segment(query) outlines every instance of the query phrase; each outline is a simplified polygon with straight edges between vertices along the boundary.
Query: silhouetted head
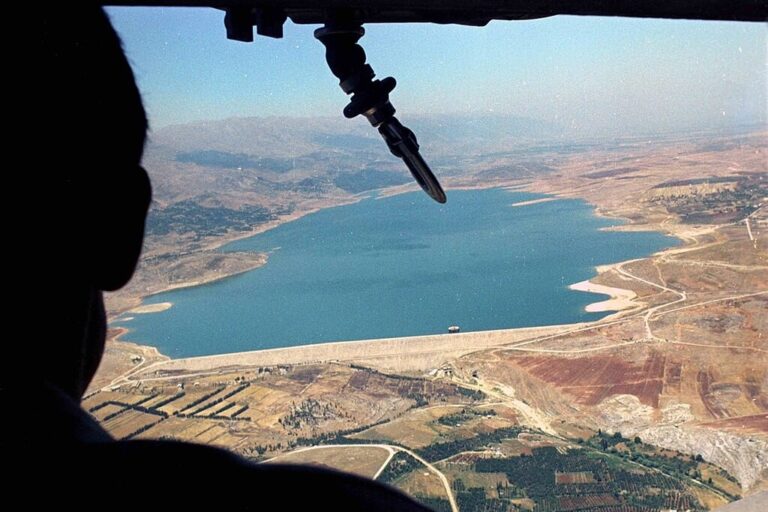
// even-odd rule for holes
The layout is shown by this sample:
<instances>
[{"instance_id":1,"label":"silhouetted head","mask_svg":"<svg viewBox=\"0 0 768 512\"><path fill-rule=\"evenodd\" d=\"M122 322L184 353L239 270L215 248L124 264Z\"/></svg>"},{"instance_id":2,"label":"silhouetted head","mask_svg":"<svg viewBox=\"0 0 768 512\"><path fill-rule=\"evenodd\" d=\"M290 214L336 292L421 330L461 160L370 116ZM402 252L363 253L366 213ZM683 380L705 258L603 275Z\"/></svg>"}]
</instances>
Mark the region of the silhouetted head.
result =
<instances>
[{"instance_id":1,"label":"silhouetted head","mask_svg":"<svg viewBox=\"0 0 768 512\"><path fill-rule=\"evenodd\" d=\"M26 371L55 385L78 399L95 372L103 351L105 324L102 291L119 289L131 278L141 250L145 216L152 195L147 175L140 165L148 125L134 77L106 15L97 7L67 3L36 6L18 20L25 23L22 84L30 84L15 100L23 110L19 138L37 148L25 157L28 169L19 169L31 212L15 216L13 222L42 261L21 258L20 270L31 276L33 297L25 306L30 316L21 354L35 359L22 361Z\"/></svg>"}]
</instances>

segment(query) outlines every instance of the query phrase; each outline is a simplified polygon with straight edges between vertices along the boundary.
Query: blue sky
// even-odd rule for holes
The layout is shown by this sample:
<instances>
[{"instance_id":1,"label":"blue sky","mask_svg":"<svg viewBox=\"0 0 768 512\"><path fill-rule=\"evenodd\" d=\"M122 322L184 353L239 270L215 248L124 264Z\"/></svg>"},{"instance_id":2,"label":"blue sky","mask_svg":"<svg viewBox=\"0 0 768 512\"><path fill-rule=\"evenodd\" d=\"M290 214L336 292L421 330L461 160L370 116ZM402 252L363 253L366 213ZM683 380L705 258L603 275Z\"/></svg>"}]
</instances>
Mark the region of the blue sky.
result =
<instances>
[{"instance_id":1,"label":"blue sky","mask_svg":"<svg viewBox=\"0 0 768 512\"><path fill-rule=\"evenodd\" d=\"M764 24L606 18L556 17L533 21L493 22L484 28L434 25L368 25L362 44L378 77L394 76L399 83L391 99L405 119L409 113L501 112L554 122L576 134L591 135L662 132L677 129L720 128L746 123L767 122L767 31ZM211 9L167 8L111 8L107 10L120 35L140 85L153 128L197 120L244 116L286 115L290 116L339 115L347 100L325 63L323 46L311 36L316 26L286 25L284 39L257 38L253 44L226 40L222 12Z\"/></svg>"}]
</instances>

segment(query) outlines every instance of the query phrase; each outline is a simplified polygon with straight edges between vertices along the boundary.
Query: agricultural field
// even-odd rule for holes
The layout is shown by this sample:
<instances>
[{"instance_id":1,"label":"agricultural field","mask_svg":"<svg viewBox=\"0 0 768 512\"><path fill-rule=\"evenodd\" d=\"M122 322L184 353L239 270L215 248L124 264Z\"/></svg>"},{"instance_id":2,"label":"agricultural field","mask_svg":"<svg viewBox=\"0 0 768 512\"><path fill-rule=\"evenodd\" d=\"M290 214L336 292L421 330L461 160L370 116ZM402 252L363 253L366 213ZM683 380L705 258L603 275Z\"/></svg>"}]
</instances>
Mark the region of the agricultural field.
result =
<instances>
[{"instance_id":1,"label":"agricultural field","mask_svg":"<svg viewBox=\"0 0 768 512\"><path fill-rule=\"evenodd\" d=\"M266 463L293 464L303 464L329 468L369 478L374 478L393 453L391 450L382 447L350 446L320 446L307 449L303 449L288 453L271 459Z\"/></svg>"},{"instance_id":2,"label":"agricultural field","mask_svg":"<svg viewBox=\"0 0 768 512\"><path fill-rule=\"evenodd\" d=\"M445 439L451 440L471 438L477 433L492 430L517 424L514 414L498 415L491 407L469 408L465 405L440 405L433 407L413 410L394 420L371 428L350 436L350 438L365 441L377 440L396 443L410 448L417 449Z\"/></svg>"},{"instance_id":3,"label":"agricultural field","mask_svg":"<svg viewBox=\"0 0 768 512\"><path fill-rule=\"evenodd\" d=\"M462 511L488 510L489 501L495 508L490 510L506 510L518 500L528 499L534 510L560 511L583 510L654 510L670 508L700 510L705 508L698 499L706 499L709 503L725 504L729 499L721 495L723 490L691 483L687 476L670 476L661 471L590 447L572 446L566 449L554 446L532 448L531 455L481 457L441 463L440 467L449 475ZM645 461L656 463L656 458Z\"/></svg>"},{"instance_id":4,"label":"agricultural field","mask_svg":"<svg viewBox=\"0 0 768 512\"><path fill-rule=\"evenodd\" d=\"M517 364L536 377L551 383L570 395L580 404L595 405L610 396L618 394L629 394L637 396L641 403L656 407L663 387L665 356L660 353L653 353L636 362L612 355L598 355L573 358L557 358L549 356L531 356L519 358Z\"/></svg>"},{"instance_id":5,"label":"agricultural field","mask_svg":"<svg viewBox=\"0 0 768 512\"><path fill-rule=\"evenodd\" d=\"M545 331L511 330L404 341L402 345L373 341L350 346L368 348L343 356L343 343L330 352L271 351L243 362L224 356L150 364L161 356L140 347L117 345L121 357L128 354L138 362L105 365L115 373L101 377L82 405L115 437L177 439L224 446L255 461L298 462L323 465L370 476L398 487L438 511L648 512L662 509L701 510L713 508L765 487L768 464L768 282L765 132L712 143L710 135L667 142L629 142L621 148L597 146L550 161L551 173L527 177L525 182L505 180L504 156L493 169L471 168L498 185L590 201L598 214L630 221L615 230L651 230L675 236L682 244L644 259L600 266L591 282L632 292L635 296L625 308L597 322L551 327ZM455 176L450 184L459 187L491 186L474 176ZM452 351L459 340L471 348Z\"/></svg>"},{"instance_id":6,"label":"agricultural field","mask_svg":"<svg viewBox=\"0 0 768 512\"><path fill-rule=\"evenodd\" d=\"M736 481L719 468L706 462L699 456L693 457L670 450L662 450L642 442L639 438L628 439L619 434L595 433L590 437L565 440L516 427L495 430L466 439L448 441L450 434L443 434L441 441L414 450L414 454L422 458L422 463L406 452L398 451L380 475L379 480L395 485L426 503L432 503L436 510L446 510L445 492L434 472L424 465L430 463L447 478L453 496L461 512L515 510L519 509L552 511L601 510L641 511L672 508L694 510L704 510L726 503L738 495L730 494L739 488ZM452 423L451 414L438 417L445 423Z\"/></svg>"},{"instance_id":7,"label":"agricultural field","mask_svg":"<svg viewBox=\"0 0 768 512\"><path fill-rule=\"evenodd\" d=\"M211 444L232 449L246 456L260 458L276 455L290 447L310 445L336 436L364 430L410 413L425 414L434 419L472 404L482 397L482 393L467 390L450 383L419 378L386 375L366 368L340 365L317 365L287 366L228 371L207 376L148 379L139 384L125 384L92 394L82 404L117 439L148 438L177 439ZM428 436L423 444L432 442Z\"/></svg>"}]
</instances>

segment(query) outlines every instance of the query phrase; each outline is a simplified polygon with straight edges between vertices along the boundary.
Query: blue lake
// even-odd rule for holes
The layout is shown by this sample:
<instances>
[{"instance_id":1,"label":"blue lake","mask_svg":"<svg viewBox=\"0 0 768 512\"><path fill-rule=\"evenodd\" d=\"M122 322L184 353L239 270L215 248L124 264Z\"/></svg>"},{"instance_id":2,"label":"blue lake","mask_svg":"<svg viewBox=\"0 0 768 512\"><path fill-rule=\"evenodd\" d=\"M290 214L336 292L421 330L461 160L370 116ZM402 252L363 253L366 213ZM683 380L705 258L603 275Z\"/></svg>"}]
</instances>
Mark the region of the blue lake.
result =
<instances>
[{"instance_id":1,"label":"blue lake","mask_svg":"<svg viewBox=\"0 0 768 512\"><path fill-rule=\"evenodd\" d=\"M569 291L567 285L595 276L594 266L645 256L678 243L674 239L652 232L640 233L600 231L604 227L620 224L617 220L596 217L588 204L579 200L558 200L511 208L512 203L544 197L540 195L493 189L449 192L448 204L439 205L420 192L380 199L370 198L352 205L326 209L247 239L228 244L223 251L268 251L270 260L264 267L208 285L159 294L148 299L145 303L172 302L174 307L159 313L133 315L134 319L118 323L131 329L127 339L154 346L171 357L194 356L334 341L444 333L451 324L468 331L557 324L594 320L606 315L584 312L584 306L605 296Z\"/></svg>"}]
</instances>

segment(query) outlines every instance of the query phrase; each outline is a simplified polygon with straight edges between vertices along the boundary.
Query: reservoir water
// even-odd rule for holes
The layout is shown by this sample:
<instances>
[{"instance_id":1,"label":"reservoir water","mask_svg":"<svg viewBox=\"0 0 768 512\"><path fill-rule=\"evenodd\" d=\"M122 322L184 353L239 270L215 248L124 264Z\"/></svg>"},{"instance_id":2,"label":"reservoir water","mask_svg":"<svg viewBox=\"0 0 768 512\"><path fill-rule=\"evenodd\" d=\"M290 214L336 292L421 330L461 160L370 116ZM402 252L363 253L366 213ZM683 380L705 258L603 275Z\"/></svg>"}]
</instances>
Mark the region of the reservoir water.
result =
<instances>
[{"instance_id":1,"label":"reservoir water","mask_svg":"<svg viewBox=\"0 0 768 512\"><path fill-rule=\"evenodd\" d=\"M207 285L155 295L145 303L172 302L174 306L164 312L132 315L133 319L116 323L132 329L128 339L157 347L161 352L172 357L204 355L334 341L445 333L451 324L467 331L559 324L595 320L606 314L584 312L584 306L606 297L568 290L567 285L595 276L594 266L645 256L676 243L675 239L651 232L620 232L600 230L622 222L595 216L589 204L579 200L557 200L515 207L511 204L545 196L495 189L488 190L450 191L447 205L437 205L421 192L379 199L369 198L352 205L325 209L256 236L229 244L221 250L269 252L269 262L262 268Z\"/></svg>"}]
</instances>

